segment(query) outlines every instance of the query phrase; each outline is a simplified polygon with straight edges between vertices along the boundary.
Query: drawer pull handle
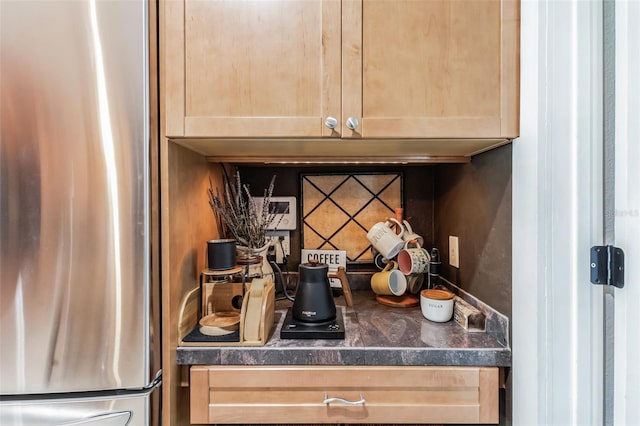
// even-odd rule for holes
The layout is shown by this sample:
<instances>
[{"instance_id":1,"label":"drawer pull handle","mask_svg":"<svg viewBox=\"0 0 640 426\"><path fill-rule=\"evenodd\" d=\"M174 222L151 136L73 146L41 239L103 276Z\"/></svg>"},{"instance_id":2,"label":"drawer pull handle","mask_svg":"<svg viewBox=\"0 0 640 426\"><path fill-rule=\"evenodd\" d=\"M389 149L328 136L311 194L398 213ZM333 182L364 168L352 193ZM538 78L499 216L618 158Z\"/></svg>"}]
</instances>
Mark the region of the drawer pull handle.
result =
<instances>
[{"instance_id":1,"label":"drawer pull handle","mask_svg":"<svg viewBox=\"0 0 640 426\"><path fill-rule=\"evenodd\" d=\"M328 405L329 404L333 402L339 402L343 404L353 406L364 405L365 403L365 399L362 393L360 395L360 400L356 401L350 401L342 398L336 397L328 397L327 393L325 393L325 395L323 403Z\"/></svg>"}]
</instances>

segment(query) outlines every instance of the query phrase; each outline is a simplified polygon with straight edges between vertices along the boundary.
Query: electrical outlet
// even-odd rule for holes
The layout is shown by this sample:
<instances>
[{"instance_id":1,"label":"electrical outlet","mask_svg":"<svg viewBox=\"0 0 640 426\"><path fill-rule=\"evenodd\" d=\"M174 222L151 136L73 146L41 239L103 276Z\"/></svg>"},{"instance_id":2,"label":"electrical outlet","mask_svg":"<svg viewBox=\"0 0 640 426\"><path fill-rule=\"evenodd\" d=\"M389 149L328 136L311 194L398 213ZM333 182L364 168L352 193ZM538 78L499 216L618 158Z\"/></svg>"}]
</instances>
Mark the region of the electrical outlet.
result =
<instances>
[{"instance_id":1,"label":"electrical outlet","mask_svg":"<svg viewBox=\"0 0 640 426\"><path fill-rule=\"evenodd\" d=\"M290 238L289 231L279 231L267 231L267 235L271 241L271 245L275 251L276 261L277 264L281 264L284 263L284 258L290 255Z\"/></svg>"},{"instance_id":2,"label":"electrical outlet","mask_svg":"<svg viewBox=\"0 0 640 426\"><path fill-rule=\"evenodd\" d=\"M459 268L459 241L457 236L449 236L449 264L455 268Z\"/></svg>"},{"instance_id":3,"label":"electrical outlet","mask_svg":"<svg viewBox=\"0 0 640 426\"><path fill-rule=\"evenodd\" d=\"M289 256L291 251L290 248L290 240L289 235L286 235L282 241L281 242L283 253L284 256Z\"/></svg>"}]
</instances>

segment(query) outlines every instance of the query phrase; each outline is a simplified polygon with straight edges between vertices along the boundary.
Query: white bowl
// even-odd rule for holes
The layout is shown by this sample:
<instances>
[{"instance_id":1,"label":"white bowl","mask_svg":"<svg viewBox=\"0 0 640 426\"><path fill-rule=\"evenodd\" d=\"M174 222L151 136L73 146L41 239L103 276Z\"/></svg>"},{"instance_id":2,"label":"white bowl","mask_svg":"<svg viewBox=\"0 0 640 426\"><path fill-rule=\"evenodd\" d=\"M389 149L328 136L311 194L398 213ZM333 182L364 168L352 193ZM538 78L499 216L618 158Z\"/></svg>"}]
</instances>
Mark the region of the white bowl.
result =
<instances>
[{"instance_id":1,"label":"white bowl","mask_svg":"<svg viewBox=\"0 0 640 426\"><path fill-rule=\"evenodd\" d=\"M454 307L454 294L445 290L433 289L429 289L420 291L420 304L422 313L425 318L431 321L438 322L446 322L452 319Z\"/></svg>"}]
</instances>

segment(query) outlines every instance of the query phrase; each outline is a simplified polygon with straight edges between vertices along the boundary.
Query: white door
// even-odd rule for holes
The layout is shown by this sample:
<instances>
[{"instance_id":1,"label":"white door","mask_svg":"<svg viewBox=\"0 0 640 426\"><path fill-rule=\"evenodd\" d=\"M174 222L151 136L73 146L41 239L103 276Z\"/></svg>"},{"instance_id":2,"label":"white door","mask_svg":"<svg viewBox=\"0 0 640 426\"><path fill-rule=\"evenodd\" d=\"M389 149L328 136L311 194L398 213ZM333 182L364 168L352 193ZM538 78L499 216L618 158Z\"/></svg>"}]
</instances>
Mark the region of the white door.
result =
<instances>
[{"instance_id":1,"label":"white door","mask_svg":"<svg viewBox=\"0 0 640 426\"><path fill-rule=\"evenodd\" d=\"M613 366L614 370L613 425L640 425L640 336L638 332L640 321L640 310L638 306L640 299L640 50L640 1L616 1L615 35L616 55L615 90L615 211L614 219L615 245L623 249L625 253L625 287L614 291L615 306L614 327L614 343Z\"/></svg>"},{"instance_id":2,"label":"white door","mask_svg":"<svg viewBox=\"0 0 640 426\"><path fill-rule=\"evenodd\" d=\"M634 332L640 318L635 306L639 299L640 213L639 98L640 73L637 54L640 1L616 1L615 138L615 185L613 190L606 190L603 177L606 171L603 139L605 94L603 90L603 2L599 0L538 1L523 0L521 12L521 137L514 142L513 157L513 425L582 425L603 424L640 425L639 340ZM613 223L613 240L607 243L623 248L626 255L626 286L622 289L601 287L590 284L589 251L591 246L604 244L605 223ZM605 368L605 345L613 345L613 361ZM613 396L606 388L611 382L604 379L606 371L613 371ZM612 300L613 316L604 305L606 300ZM615 210L605 203L605 199L615 202ZM613 211L613 218L604 215Z\"/></svg>"}]
</instances>

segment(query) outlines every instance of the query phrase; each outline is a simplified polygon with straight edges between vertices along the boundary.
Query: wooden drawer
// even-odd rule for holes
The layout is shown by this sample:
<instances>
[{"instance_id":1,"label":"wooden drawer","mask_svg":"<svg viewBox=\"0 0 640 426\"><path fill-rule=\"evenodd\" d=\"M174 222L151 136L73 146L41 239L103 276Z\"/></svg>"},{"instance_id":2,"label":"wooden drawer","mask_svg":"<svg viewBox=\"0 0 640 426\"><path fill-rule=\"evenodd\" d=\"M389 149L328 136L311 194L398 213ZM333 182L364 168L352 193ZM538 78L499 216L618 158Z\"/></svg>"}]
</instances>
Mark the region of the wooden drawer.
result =
<instances>
[{"instance_id":1,"label":"wooden drawer","mask_svg":"<svg viewBox=\"0 0 640 426\"><path fill-rule=\"evenodd\" d=\"M495 367L374 367L293 366L192 366L190 375L191 423L409 423L498 423L498 412L499 370ZM340 398L351 402L363 401L356 406L339 401L324 402L330 398Z\"/></svg>"}]
</instances>

